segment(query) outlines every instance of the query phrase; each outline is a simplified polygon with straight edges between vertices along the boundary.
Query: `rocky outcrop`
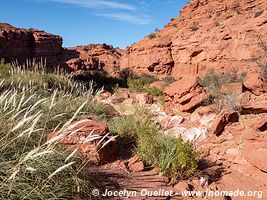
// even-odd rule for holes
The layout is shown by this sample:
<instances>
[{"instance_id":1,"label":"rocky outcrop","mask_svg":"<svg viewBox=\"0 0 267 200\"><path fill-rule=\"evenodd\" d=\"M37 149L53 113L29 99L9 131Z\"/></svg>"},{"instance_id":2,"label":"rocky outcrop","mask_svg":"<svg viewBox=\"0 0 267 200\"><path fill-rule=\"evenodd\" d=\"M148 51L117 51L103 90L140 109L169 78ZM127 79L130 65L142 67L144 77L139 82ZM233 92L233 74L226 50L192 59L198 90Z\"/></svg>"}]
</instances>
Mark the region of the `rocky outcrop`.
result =
<instances>
[{"instance_id":1,"label":"rocky outcrop","mask_svg":"<svg viewBox=\"0 0 267 200\"><path fill-rule=\"evenodd\" d=\"M220 114L216 116L215 121L214 121L212 126L210 130L211 133L217 135L217 136L221 134L224 130L225 126L230 123L238 122L239 118L239 113L235 111L232 111L222 110Z\"/></svg>"},{"instance_id":2,"label":"rocky outcrop","mask_svg":"<svg viewBox=\"0 0 267 200\"><path fill-rule=\"evenodd\" d=\"M252 114L263 113L267 113L267 94L259 96L256 96L249 93L245 93L243 96L241 103L242 113L245 114Z\"/></svg>"},{"instance_id":3,"label":"rocky outcrop","mask_svg":"<svg viewBox=\"0 0 267 200\"><path fill-rule=\"evenodd\" d=\"M30 59L35 58L39 60L42 58L45 59L48 64L57 64L60 60L63 53L62 42L62 37L55 35L47 33L43 31L32 29L21 29L17 28L5 23L0 23L0 58L4 58L7 60L12 60L25 61L26 59Z\"/></svg>"},{"instance_id":4,"label":"rocky outcrop","mask_svg":"<svg viewBox=\"0 0 267 200\"><path fill-rule=\"evenodd\" d=\"M265 0L259 0L255 1L247 0L236 1L232 0L191 0L180 12L180 17L171 20L163 29L152 34L135 44L127 48L122 56L121 63L121 68L130 68L137 72L147 73L151 73L159 76L169 74L176 78L186 75L201 75L205 74L213 67L216 72L239 71L244 71L251 72L259 70L258 63L264 61L264 52L261 47L262 42L267 44L267 5Z\"/></svg>"},{"instance_id":5,"label":"rocky outcrop","mask_svg":"<svg viewBox=\"0 0 267 200\"><path fill-rule=\"evenodd\" d=\"M112 75L116 73L117 68L119 68L119 60L121 56L122 52L120 49L113 48L113 46L104 44L92 44L92 45L73 47L65 49L64 54L64 61L65 61L68 68L72 71L83 70L83 71L88 70L97 70L104 71Z\"/></svg>"},{"instance_id":6,"label":"rocky outcrop","mask_svg":"<svg viewBox=\"0 0 267 200\"><path fill-rule=\"evenodd\" d=\"M55 35L38 30L17 28L5 23L0 23L0 58L3 58L7 61L17 60L23 63L28 59L35 59L36 61L45 60L48 67L55 67L59 66L64 68L69 71L90 70L98 70L106 72L110 74L114 74L119 66L119 60L122 54L122 50L114 48L110 45L102 44L82 46L67 48L62 47L63 40L61 36Z\"/></svg>"},{"instance_id":7,"label":"rocky outcrop","mask_svg":"<svg viewBox=\"0 0 267 200\"><path fill-rule=\"evenodd\" d=\"M164 98L166 110L169 112L173 112L176 110L183 111L181 112L187 111L185 112L190 111L203 102L203 101L209 97L207 93L203 88L197 81L195 77L191 76L187 77L183 77L182 79L171 84L164 90Z\"/></svg>"},{"instance_id":8,"label":"rocky outcrop","mask_svg":"<svg viewBox=\"0 0 267 200\"><path fill-rule=\"evenodd\" d=\"M254 94L258 96L263 94L266 93L267 93L267 84L262 77L257 74L248 74L245 79L243 85Z\"/></svg>"},{"instance_id":9,"label":"rocky outcrop","mask_svg":"<svg viewBox=\"0 0 267 200\"><path fill-rule=\"evenodd\" d=\"M47 138L51 140L57 139L57 144L63 145L68 149L72 151L76 150L82 157L91 163L98 164L113 161L117 155L117 151L116 140L111 137L112 136L107 136L109 130L107 126L90 119L85 119L78 121L74 122L64 127L59 131L50 133Z\"/></svg>"}]
</instances>

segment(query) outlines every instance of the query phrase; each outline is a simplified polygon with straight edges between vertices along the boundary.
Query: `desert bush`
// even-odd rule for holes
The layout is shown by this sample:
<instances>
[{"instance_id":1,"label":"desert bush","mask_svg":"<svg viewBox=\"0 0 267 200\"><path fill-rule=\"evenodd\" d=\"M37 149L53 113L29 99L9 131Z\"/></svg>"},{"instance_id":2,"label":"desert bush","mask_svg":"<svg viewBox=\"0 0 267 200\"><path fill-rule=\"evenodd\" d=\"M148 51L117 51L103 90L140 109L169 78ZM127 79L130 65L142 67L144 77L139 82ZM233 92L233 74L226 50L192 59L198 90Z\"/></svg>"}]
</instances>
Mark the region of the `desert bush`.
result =
<instances>
[{"instance_id":1,"label":"desert bush","mask_svg":"<svg viewBox=\"0 0 267 200\"><path fill-rule=\"evenodd\" d=\"M238 95L239 94L233 93L228 93L230 94L223 95L222 101L223 107L229 110L237 111L241 111L241 101Z\"/></svg>"},{"instance_id":2,"label":"desert bush","mask_svg":"<svg viewBox=\"0 0 267 200\"><path fill-rule=\"evenodd\" d=\"M217 97L221 95L221 85L225 84L236 83L242 83L246 75L245 73L240 73L242 74L238 75L235 73L217 74L213 71L215 70L211 70L210 72L205 75L202 79L198 78L198 82L205 88L206 88L211 95L216 98Z\"/></svg>"},{"instance_id":3,"label":"desert bush","mask_svg":"<svg viewBox=\"0 0 267 200\"><path fill-rule=\"evenodd\" d=\"M163 91L157 88L147 86L147 84L154 82L157 79L152 76L137 76L133 78L128 78L127 80L127 84L130 91L135 92L144 92L150 94L154 96L162 97L164 95Z\"/></svg>"},{"instance_id":4,"label":"desert bush","mask_svg":"<svg viewBox=\"0 0 267 200\"><path fill-rule=\"evenodd\" d=\"M262 62L257 61L261 59L257 58L255 60L258 65L259 65L261 74L265 81L266 83L267 81L267 46L263 40L262 41L261 37L259 37L259 41L260 43L259 45L262 50L263 50L264 56L263 55L264 61Z\"/></svg>"},{"instance_id":5,"label":"desert bush","mask_svg":"<svg viewBox=\"0 0 267 200\"><path fill-rule=\"evenodd\" d=\"M163 77L163 82L167 85L169 85L175 82L177 80L173 78L174 77L168 76L164 78Z\"/></svg>"},{"instance_id":6,"label":"desert bush","mask_svg":"<svg viewBox=\"0 0 267 200\"><path fill-rule=\"evenodd\" d=\"M151 40L157 37L155 33L152 33L147 36L150 40Z\"/></svg>"},{"instance_id":7,"label":"desert bush","mask_svg":"<svg viewBox=\"0 0 267 200\"><path fill-rule=\"evenodd\" d=\"M144 84L140 79L136 78L128 78L127 81L128 88L132 91L139 92L141 92L143 90Z\"/></svg>"},{"instance_id":8,"label":"desert bush","mask_svg":"<svg viewBox=\"0 0 267 200\"><path fill-rule=\"evenodd\" d=\"M145 163L149 165L153 166L159 169L162 174L169 176L175 179L182 179L187 178L193 175L197 172L198 154L193 146L190 142L186 142L179 138L174 138L163 135L159 130L158 126L154 120L152 115L144 108L140 107L139 109L137 108L131 115L120 117L115 118L111 120L109 126L112 132L117 134L121 136L125 140L134 142L136 148L136 152Z\"/></svg>"},{"instance_id":9,"label":"desert bush","mask_svg":"<svg viewBox=\"0 0 267 200\"><path fill-rule=\"evenodd\" d=\"M221 24L217 21L215 21L214 25L217 27L221 26L219 25Z\"/></svg>"},{"instance_id":10,"label":"desert bush","mask_svg":"<svg viewBox=\"0 0 267 200\"><path fill-rule=\"evenodd\" d=\"M246 75L246 73L242 73L239 75L235 74L237 73L233 73L221 74L222 75L217 74L213 71L210 71L206 76L202 78L203 79L198 78L198 82L209 92L210 96L205 102L204 100L204 105L212 105L213 110L217 113L218 113L223 109L225 108L229 110L235 110L239 111L241 109L240 102L240 101L237 94L231 92L227 94L222 94L221 91L221 85L225 84L236 83L242 83Z\"/></svg>"},{"instance_id":11,"label":"desert bush","mask_svg":"<svg viewBox=\"0 0 267 200\"><path fill-rule=\"evenodd\" d=\"M129 68L124 68L126 69L121 70L119 74L120 78L124 80L128 80L126 79L131 78L135 76L133 70Z\"/></svg>"},{"instance_id":12,"label":"desert bush","mask_svg":"<svg viewBox=\"0 0 267 200\"><path fill-rule=\"evenodd\" d=\"M194 32L198 30L199 29L198 24L194 22L190 28L190 31Z\"/></svg>"},{"instance_id":13,"label":"desert bush","mask_svg":"<svg viewBox=\"0 0 267 200\"><path fill-rule=\"evenodd\" d=\"M264 10L259 10L255 12L255 18L261 16L263 14Z\"/></svg>"},{"instance_id":14,"label":"desert bush","mask_svg":"<svg viewBox=\"0 0 267 200\"><path fill-rule=\"evenodd\" d=\"M144 74L138 76L134 76L139 79L144 85L154 83L152 82L158 81L158 79L152 75Z\"/></svg>"},{"instance_id":15,"label":"desert bush","mask_svg":"<svg viewBox=\"0 0 267 200\"><path fill-rule=\"evenodd\" d=\"M265 81L266 83L267 81L267 64L263 64L262 66L261 64L261 74Z\"/></svg>"}]
</instances>

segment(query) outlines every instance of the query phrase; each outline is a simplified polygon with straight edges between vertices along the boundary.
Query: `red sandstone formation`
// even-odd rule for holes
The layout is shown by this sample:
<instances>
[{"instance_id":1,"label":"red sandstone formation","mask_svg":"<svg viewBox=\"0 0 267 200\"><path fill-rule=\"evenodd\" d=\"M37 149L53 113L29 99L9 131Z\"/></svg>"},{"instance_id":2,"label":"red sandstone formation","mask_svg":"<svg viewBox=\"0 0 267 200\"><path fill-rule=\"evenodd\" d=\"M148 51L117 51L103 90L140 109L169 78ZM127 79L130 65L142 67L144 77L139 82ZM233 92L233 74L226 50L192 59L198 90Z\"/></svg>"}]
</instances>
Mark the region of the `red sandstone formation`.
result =
<instances>
[{"instance_id":1,"label":"red sandstone formation","mask_svg":"<svg viewBox=\"0 0 267 200\"><path fill-rule=\"evenodd\" d=\"M0 23L0 58L4 58L8 60L12 60L15 59L21 61L25 61L26 59L35 58L39 59L41 58L46 59L48 64L53 64L59 62L63 52L62 43L62 37L55 35L50 34L43 31L32 29L21 29L17 28L5 23Z\"/></svg>"},{"instance_id":2,"label":"red sandstone formation","mask_svg":"<svg viewBox=\"0 0 267 200\"><path fill-rule=\"evenodd\" d=\"M66 67L69 71L86 70L102 70L112 74L119 65L119 60L121 56L122 52L120 49L116 49L109 45L103 44L74 47L64 49L62 46L62 37L44 32L39 30L31 29L25 29L17 28L5 23L0 23L0 58L6 59L7 61L16 60L23 62L27 59L38 59L36 60L45 59L48 66L56 67L57 66Z\"/></svg>"},{"instance_id":3,"label":"red sandstone formation","mask_svg":"<svg viewBox=\"0 0 267 200\"><path fill-rule=\"evenodd\" d=\"M90 119L84 119L73 123L69 125L57 132L53 132L48 135L48 139L52 139L58 137L59 137L57 143L61 145L65 145L66 148L72 151L77 149L79 154L84 158L93 163L97 164L102 163L109 162L115 159L117 155L117 151L116 140L109 136L105 136L109 131L108 127L104 124L102 124ZM108 145L102 145L106 142L108 142ZM97 136L100 138L92 139Z\"/></svg>"},{"instance_id":4,"label":"red sandstone formation","mask_svg":"<svg viewBox=\"0 0 267 200\"><path fill-rule=\"evenodd\" d=\"M121 61L121 68L130 68L137 72L150 73L157 75L163 75L170 74L176 78L186 75L203 75L213 67L217 72L234 71L245 71L249 72L258 70L258 62L263 61L264 52L261 46L262 42L267 44L267 5L266 0L259 0L255 1L247 0L242 0L238 1L232 0L191 0L180 12L180 17L173 19L161 30L154 33L137 43L126 49Z\"/></svg>"},{"instance_id":5,"label":"red sandstone formation","mask_svg":"<svg viewBox=\"0 0 267 200\"><path fill-rule=\"evenodd\" d=\"M65 49L64 54L64 61L65 59L67 65L70 69L74 71L79 70L103 70L107 73L112 74L116 71L116 67L119 67L119 60L121 56L122 52L120 49L113 48L113 46L104 44L91 44L93 45L73 47Z\"/></svg>"}]
</instances>

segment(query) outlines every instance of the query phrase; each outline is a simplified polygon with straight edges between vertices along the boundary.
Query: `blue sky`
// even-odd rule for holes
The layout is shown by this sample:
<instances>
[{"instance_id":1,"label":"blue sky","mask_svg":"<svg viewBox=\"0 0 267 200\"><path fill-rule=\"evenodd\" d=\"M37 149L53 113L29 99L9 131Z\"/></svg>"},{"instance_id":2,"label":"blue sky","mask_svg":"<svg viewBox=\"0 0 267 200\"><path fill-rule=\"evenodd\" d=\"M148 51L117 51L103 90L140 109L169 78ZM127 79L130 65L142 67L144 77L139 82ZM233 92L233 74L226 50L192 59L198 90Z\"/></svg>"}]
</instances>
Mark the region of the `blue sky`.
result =
<instances>
[{"instance_id":1,"label":"blue sky","mask_svg":"<svg viewBox=\"0 0 267 200\"><path fill-rule=\"evenodd\" d=\"M96 43L104 43L111 44L115 47L124 48L141 39L152 32L157 28L161 29L170 19L178 16L179 11L188 0L2 0L1 4L0 21L9 23L17 27L41 29L51 33L63 36L63 46L67 47L80 45L84 45Z\"/></svg>"}]
</instances>

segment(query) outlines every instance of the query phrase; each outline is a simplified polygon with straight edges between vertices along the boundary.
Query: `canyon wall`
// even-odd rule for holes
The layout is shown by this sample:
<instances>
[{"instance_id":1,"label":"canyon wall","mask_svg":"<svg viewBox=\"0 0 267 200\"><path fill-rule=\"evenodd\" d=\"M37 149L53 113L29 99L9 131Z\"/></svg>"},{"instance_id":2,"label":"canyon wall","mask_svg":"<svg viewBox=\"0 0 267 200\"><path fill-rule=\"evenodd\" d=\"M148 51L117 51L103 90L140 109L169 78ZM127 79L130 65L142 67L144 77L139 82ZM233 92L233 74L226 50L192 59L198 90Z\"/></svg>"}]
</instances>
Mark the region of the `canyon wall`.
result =
<instances>
[{"instance_id":1,"label":"canyon wall","mask_svg":"<svg viewBox=\"0 0 267 200\"><path fill-rule=\"evenodd\" d=\"M212 69L219 72L232 71L245 71L249 72L258 70L259 63L264 62L264 52L261 46L263 43L267 44L267 4L266 0L192 0L180 11L180 15L177 19L172 19L163 29L153 33L137 43L127 48L121 60L121 68L130 68L137 72L148 73L160 76L172 75L177 78L186 75L201 75Z\"/></svg>"}]
</instances>

